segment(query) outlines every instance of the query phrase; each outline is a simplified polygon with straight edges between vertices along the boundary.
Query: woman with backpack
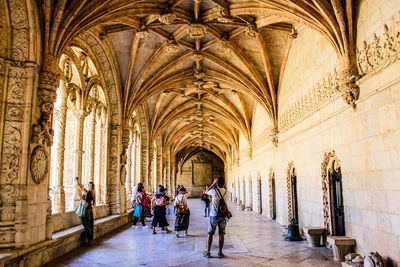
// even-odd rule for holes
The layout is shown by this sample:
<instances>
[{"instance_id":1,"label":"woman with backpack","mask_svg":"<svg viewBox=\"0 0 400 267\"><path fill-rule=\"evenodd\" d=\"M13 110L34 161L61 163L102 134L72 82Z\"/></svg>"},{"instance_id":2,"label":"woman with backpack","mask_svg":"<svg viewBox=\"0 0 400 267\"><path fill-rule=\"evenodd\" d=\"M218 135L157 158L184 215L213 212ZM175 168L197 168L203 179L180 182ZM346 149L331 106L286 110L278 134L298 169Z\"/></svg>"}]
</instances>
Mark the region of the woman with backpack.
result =
<instances>
[{"instance_id":1,"label":"woman with backpack","mask_svg":"<svg viewBox=\"0 0 400 267\"><path fill-rule=\"evenodd\" d=\"M139 185L137 189L137 193L135 197L135 201L136 201L133 223L132 228L135 229L136 227L136 225L140 217L140 219L144 228L145 226L145 220L143 202L145 198L145 197L143 193L143 185Z\"/></svg>"},{"instance_id":2,"label":"woman with backpack","mask_svg":"<svg viewBox=\"0 0 400 267\"><path fill-rule=\"evenodd\" d=\"M175 199L176 214L175 227L176 237L179 238L179 232L181 231L185 231L184 236L185 237L186 237L189 225L190 211L187 203L187 199L190 195L192 193L188 193L184 187L181 187L178 195Z\"/></svg>"},{"instance_id":3,"label":"woman with backpack","mask_svg":"<svg viewBox=\"0 0 400 267\"><path fill-rule=\"evenodd\" d=\"M155 195L152 200L151 206L154 214L153 220L152 222L153 234L156 234L156 226L159 225L164 231L171 232L167 227L169 225L166 218L166 205L168 204L164 196L165 196L165 189L162 187L157 190L157 191Z\"/></svg>"}]
</instances>

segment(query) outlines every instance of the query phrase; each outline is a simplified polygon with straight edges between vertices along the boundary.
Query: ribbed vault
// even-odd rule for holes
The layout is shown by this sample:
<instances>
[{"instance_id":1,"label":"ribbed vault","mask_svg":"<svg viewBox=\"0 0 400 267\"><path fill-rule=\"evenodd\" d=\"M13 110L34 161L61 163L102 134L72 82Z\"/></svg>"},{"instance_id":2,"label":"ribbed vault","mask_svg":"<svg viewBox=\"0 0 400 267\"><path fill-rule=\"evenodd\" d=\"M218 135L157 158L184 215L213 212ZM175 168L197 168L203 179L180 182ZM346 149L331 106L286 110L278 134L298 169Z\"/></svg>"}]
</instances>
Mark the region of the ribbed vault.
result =
<instances>
[{"instance_id":1,"label":"ribbed vault","mask_svg":"<svg viewBox=\"0 0 400 267\"><path fill-rule=\"evenodd\" d=\"M116 1L85 1L79 0L51 2L46 0L42 2L42 18L44 33L44 47L58 57L81 30L89 30L97 35L104 45L110 49L115 66L119 73L122 109L122 116L127 123L140 109L141 119L146 119L147 145L153 146L155 139L160 138L163 151L167 151L172 159L179 152L206 148L225 160L239 150L238 143L240 133L252 144L252 122L255 106L260 104L267 112L274 132L278 132L278 98L280 86L292 40L297 35L296 28L304 25L320 32L331 44L338 56L342 73L341 91L346 101L351 104L359 95L351 75L357 72L355 67L354 28L356 0L338 1L312 0L298 1L290 0L228 1L224 0Z\"/></svg>"}]
</instances>

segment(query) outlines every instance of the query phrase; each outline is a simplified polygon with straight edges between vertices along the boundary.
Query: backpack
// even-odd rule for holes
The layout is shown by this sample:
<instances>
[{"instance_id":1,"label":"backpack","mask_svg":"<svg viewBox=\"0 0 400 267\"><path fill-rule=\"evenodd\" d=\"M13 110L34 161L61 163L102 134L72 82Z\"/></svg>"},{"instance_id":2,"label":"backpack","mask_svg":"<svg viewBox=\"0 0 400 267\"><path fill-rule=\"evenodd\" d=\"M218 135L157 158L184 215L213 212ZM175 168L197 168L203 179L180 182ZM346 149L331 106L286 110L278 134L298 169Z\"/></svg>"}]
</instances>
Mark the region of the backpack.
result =
<instances>
[{"instance_id":1,"label":"backpack","mask_svg":"<svg viewBox=\"0 0 400 267\"><path fill-rule=\"evenodd\" d=\"M177 203L176 208L176 214L178 215L182 215L186 214L187 211L185 206L184 203L180 202L181 203Z\"/></svg>"},{"instance_id":2,"label":"backpack","mask_svg":"<svg viewBox=\"0 0 400 267\"><path fill-rule=\"evenodd\" d=\"M224 199L221 193L217 187L216 189L218 194L220 198L220 200L217 207L217 217L227 217L229 220L232 216L232 215L230 211L229 211ZM225 192L224 196L226 194Z\"/></svg>"}]
</instances>

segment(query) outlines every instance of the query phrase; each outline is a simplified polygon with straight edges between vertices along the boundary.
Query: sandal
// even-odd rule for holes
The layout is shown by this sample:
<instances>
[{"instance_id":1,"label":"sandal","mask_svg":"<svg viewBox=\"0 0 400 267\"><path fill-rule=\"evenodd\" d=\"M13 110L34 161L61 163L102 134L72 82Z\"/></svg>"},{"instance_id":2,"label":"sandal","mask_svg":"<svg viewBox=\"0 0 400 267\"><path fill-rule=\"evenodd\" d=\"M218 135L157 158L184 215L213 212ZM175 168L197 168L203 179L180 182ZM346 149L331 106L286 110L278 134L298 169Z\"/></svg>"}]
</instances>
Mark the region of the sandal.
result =
<instances>
[{"instance_id":1,"label":"sandal","mask_svg":"<svg viewBox=\"0 0 400 267\"><path fill-rule=\"evenodd\" d=\"M224 258L226 256L222 253L218 253L218 258Z\"/></svg>"},{"instance_id":2,"label":"sandal","mask_svg":"<svg viewBox=\"0 0 400 267\"><path fill-rule=\"evenodd\" d=\"M203 256L207 258L211 258L211 253L209 252L204 251L203 254Z\"/></svg>"}]
</instances>

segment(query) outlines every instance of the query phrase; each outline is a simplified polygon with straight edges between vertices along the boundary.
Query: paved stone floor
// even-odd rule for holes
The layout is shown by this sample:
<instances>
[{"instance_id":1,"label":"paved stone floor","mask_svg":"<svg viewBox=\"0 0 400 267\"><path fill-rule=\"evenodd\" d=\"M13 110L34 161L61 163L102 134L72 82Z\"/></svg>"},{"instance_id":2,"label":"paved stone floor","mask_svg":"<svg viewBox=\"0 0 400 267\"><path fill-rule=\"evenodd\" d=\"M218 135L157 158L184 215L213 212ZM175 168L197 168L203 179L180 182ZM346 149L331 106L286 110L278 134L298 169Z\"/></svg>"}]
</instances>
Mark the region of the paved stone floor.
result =
<instances>
[{"instance_id":1,"label":"paved stone floor","mask_svg":"<svg viewBox=\"0 0 400 267\"><path fill-rule=\"evenodd\" d=\"M208 259L203 257L201 253L205 250L206 242L207 218L203 217L202 202L198 199L190 199L189 204L191 211L189 234L186 238L176 238L174 233L159 233L154 236L149 228L133 229L126 227L115 233L108 235L101 239L96 241L96 245L92 247L82 247L52 262L47 266L116 266L120 267L127 266L233 266L247 267L254 266L287 267L291 266L314 267L331 267L340 265L332 261L333 256L331 250L324 248L309 248L306 242L292 242L284 241L280 229L276 224L257 214L250 212L237 211L235 208L231 208L234 216L228 223L224 251L226 258L221 259L214 257ZM219 236L215 235L211 254L216 257ZM169 229L173 229L174 216L168 216L170 225Z\"/></svg>"}]
</instances>

